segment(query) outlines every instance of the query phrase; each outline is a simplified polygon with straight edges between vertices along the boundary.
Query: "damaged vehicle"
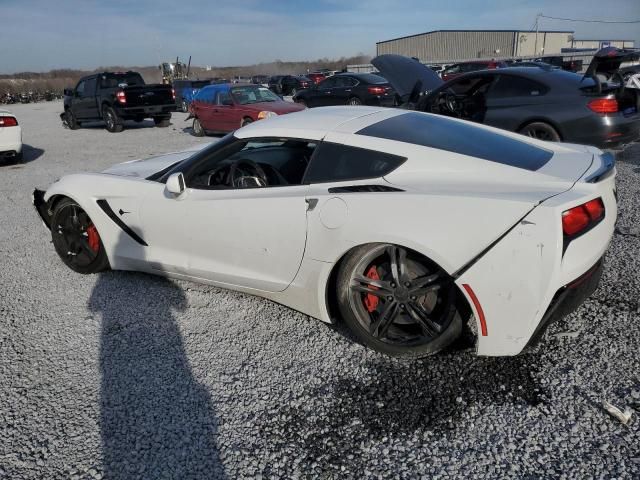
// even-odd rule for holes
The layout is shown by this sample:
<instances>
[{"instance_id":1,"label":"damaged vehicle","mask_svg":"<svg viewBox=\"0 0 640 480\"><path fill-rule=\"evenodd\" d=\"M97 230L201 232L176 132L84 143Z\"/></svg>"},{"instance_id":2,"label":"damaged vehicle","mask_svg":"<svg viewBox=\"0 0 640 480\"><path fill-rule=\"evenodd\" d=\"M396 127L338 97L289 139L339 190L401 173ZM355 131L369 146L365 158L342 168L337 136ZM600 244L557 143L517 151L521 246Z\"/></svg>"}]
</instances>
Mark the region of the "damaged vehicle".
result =
<instances>
[{"instance_id":1,"label":"damaged vehicle","mask_svg":"<svg viewBox=\"0 0 640 480\"><path fill-rule=\"evenodd\" d=\"M391 356L417 358L441 351L458 337L472 315L477 328L478 355L515 355L536 341L550 322L574 309L597 288L616 219L615 168L612 156L592 147L550 143L457 119L401 109L344 106L310 109L249 125L198 151L177 153L115 165L104 172L67 175L45 190L34 190L33 200L62 262L77 273L89 274L108 269L139 271L218 286L271 299L325 322L343 321L362 344Z\"/></svg>"},{"instance_id":2,"label":"damaged vehicle","mask_svg":"<svg viewBox=\"0 0 640 480\"><path fill-rule=\"evenodd\" d=\"M443 82L436 73L411 58L389 54L376 57L372 62L389 81L399 95L405 108L459 118L500 128L543 140L583 144L606 148L617 147L637 140L640 136L639 90L627 88L615 82L600 81L594 74L602 62L611 62L612 55L596 56L584 76L562 70L520 67L478 71L462 75L448 82Z\"/></svg>"}]
</instances>

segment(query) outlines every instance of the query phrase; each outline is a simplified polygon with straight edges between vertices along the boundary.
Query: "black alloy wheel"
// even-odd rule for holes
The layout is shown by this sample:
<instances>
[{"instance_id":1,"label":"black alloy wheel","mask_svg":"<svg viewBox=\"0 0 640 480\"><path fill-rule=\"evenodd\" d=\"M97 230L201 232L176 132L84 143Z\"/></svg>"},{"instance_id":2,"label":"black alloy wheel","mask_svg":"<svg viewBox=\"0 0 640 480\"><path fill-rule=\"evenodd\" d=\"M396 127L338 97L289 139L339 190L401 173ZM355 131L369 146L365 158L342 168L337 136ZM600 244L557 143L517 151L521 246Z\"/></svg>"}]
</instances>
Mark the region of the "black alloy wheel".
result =
<instances>
[{"instance_id":1,"label":"black alloy wheel","mask_svg":"<svg viewBox=\"0 0 640 480\"><path fill-rule=\"evenodd\" d=\"M109 267L108 259L97 229L85 211L76 203L70 199L64 199L58 203L53 214L51 226L52 241L56 251L64 263L74 271L85 274L99 272Z\"/></svg>"},{"instance_id":2,"label":"black alloy wheel","mask_svg":"<svg viewBox=\"0 0 640 480\"><path fill-rule=\"evenodd\" d=\"M107 130L112 133L120 133L123 129L123 125L121 121L118 117L115 111L112 107L105 107L103 110L103 119L105 123Z\"/></svg>"},{"instance_id":3,"label":"black alloy wheel","mask_svg":"<svg viewBox=\"0 0 640 480\"><path fill-rule=\"evenodd\" d=\"M428 259L406 248L391 244L369 244L355 249L345 259L338 274L338 302L343 319L355 335L368 346L381 352L400 357L419 357L433 354L450 344L460 334L462 322L457 306L457 288L449 275Z\"/></svg>"},{"instance_id":4,"label":"black alloy wheel","mask_svg":"<svg viewBox=\"0 0 640 480\"><path fill-rule=\"evenodd\" d=\"M347 104L353 106L357 106L362 105L362 101L357 97L352 97L348 100Z\"/></svg>"}]
</instances>

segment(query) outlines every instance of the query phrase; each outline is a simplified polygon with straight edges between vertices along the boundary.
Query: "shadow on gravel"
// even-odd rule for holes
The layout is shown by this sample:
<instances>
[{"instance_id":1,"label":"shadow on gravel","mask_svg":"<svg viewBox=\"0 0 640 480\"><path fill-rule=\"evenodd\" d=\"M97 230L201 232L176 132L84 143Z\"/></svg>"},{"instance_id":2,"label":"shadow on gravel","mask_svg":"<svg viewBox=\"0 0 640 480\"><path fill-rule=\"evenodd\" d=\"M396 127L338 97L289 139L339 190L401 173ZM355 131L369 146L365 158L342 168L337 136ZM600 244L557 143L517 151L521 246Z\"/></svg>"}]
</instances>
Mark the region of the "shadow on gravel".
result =
<instances>
[{"instance_id":1,"label":"shadow on gravel","mask_svg":"<svg viewBox=\"0 0 640 480\"><path fill-rule=\"evenodd\" d=\"M23 154L23 159L19 163L14 160L8 160L0 159L0 167L4 167L7 166L15 168L20 168L20 165L33 161L39 158L43 155L45 151L41 148L33 147L27 144L23 144L22 150Z\"/></svg>"},{"instance_id":2,"label":"shadow on gravel","mask_svg":"<svg viewBox=\"0 0 640 480\"><path fill-rule=\"evenodd\" d=\"M363 373L356 376L344 376L329 384L305 394L305 398L313 399L300 408L282 408L273 418L287 420L280 423L268 423L258 427L276 449L292 448L300 458L300 465L316 465L312 475L326 475L330 471L340 475L340 465L346 465L349 473L361 476L368 465L359 461L361 457L368 457L390 438L417 438L419 443L427 435L446 435L456 429L465 428L463 414L473 408L480 411L484 408L510 404L530 408L544 403L546 396L532 375L532 366L538 360L532 355L498 358L480 358L469 355L439 355L420 362L412 363L381 360L369 365ZM286 436L279 432L289 432Z\"/></svg>"},{"instance_id":3,"label":"shadow on gravel","mask_svg":"<svg viewBox=\"0 0 640 480\"><path fill-rule=\"evenodd\" d=\"M132 120L128 120L124 122L124 130L131 130L143 128L148 128L155 127L154 120L146 119L140 122L136 122ZM95 130L99 130L101 129L107 131L104 122L100 121L90 121L88 122L82 122L82 125L78 128L82 129Z\"/></svg>"},{"instance_id":4,"label":"shadow on gravel","mask_svg":"<svg viewBox=\"0 0 640 480\"><path fill-rule=\"evenodd\" d=\"M217 432L217 421L209 394L197 381L191 372L180 332L173 315L173 311L183 311L188 304L180 287L168 280L137 274L107 272L99 276L89 301L89 310L101 316L102 326L100 363L101 367L101 431L104 469L103 478L110 479L155 478L205 478L220 479L225 477L216 442Z\"/></svg>"}]
</instances>

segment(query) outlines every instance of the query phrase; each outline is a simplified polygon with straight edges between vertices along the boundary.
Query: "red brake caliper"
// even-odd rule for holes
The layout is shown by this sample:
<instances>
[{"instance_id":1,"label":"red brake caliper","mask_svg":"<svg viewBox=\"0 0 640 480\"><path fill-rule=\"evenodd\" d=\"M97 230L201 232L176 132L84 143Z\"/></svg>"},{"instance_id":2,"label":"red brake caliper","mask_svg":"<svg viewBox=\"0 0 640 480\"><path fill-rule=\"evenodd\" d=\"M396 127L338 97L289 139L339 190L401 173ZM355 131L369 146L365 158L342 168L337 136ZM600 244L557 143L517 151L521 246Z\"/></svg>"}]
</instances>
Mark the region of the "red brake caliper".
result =
<instances>
[{"instance_id":1,"label":"red brake caliper","mask_svg":"<svg viewBox=\"0 0 640 480\"><path fill-rule=\"evenodd\" d=\"M92 251L98 253L100 246L99 235L97 230L95 226L92 224L87 228L88 244Z\"/></svg>"},{"instance_id":2,"label":"red brake caliper","mask_svg":"<svg viewBox=\"0 0 640 480\"><path fill-rule=\"evenodd\" d=\"M379 301L378 297L372 294L366 294L364 298L364 304L368 312L370 313L376 310L378 306ZM374 280L380 280L380 277L375 266L371 266L369 270L367 271L365 276ZM378 287L373 286L369 287L374 290L378 290Z\"/></svg>"}]
</instances>

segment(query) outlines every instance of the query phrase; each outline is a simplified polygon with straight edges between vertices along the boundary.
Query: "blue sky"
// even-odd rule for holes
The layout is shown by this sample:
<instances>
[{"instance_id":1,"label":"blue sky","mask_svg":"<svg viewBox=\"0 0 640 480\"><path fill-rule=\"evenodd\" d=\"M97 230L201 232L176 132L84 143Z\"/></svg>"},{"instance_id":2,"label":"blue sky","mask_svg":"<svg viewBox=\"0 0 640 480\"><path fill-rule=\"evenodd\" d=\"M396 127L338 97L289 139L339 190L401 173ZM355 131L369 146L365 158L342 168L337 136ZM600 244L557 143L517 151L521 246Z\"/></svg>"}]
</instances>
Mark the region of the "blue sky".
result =
<instances>
[{"instance_id":1,"label":"blue sky","mask_svg":"<svg viewBox=\"0 0 640 480\"><path fill-rule=\"evenodd\" d=\"M438 29L531 29L538 11L551 16L607 20L640 19L640 0L538 0L534 1L514 0L370 0L366 1L330 0L234 0L221 2L208 0L0 0L0 73L8 73L25 70L44 71L53 68L92 68L111 65L151 65L179 56L186 59L191 54L195 65L242 65L277 60L301 60L375 53L375 41ZM577 38L633 38L640 47L640 24L620 25L573 23L542 19L540 29L575 30Z\"/></svg>"}]
</instances>

